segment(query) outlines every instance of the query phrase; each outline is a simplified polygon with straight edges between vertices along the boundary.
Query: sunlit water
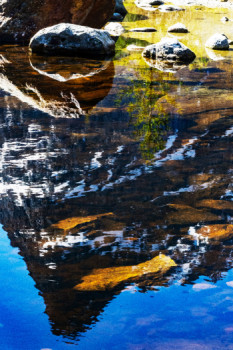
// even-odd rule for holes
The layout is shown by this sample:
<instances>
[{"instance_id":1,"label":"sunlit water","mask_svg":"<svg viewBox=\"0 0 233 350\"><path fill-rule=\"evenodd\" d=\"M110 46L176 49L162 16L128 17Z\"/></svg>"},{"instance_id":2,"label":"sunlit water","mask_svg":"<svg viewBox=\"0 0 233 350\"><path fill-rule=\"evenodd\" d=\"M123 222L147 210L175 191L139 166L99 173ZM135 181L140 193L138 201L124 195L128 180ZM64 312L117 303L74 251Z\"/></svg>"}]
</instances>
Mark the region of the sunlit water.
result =
<instances>
[{"instance_id":1,"label":"sunlit water","mask_svg":"<svg viewBox=\"0 0 233 350\"><path fill-rule=\"evenodd\" d=\"M230 37L231 25L220 21L222 15L233 16L228 10L200 10L191 8L181 13L148 13L127 2L129 12L124 21L125 28L154 25L158 30L155 34L126 32L117 42L117 52L113 61L60 58L42 58L28 55L27 49L13 46L1 47L0 138L0 221L2 225L0 239L1 281L0 322L0 344L2 349L16 350L27 349L125 349L129 350L172 349L233 349L233 256L233 213L232 158L233 118L232 77L233 51L223 52L205 51L204 43L208 36L218 31L223 31ZM170 20L185 22L191 32L181 36L182 41L195 51L197 58L190 66L177 68L156 65L143 59L140 52L130 52L125 48L130 44L144 45L159 40L165 33ZM210 30L204 32L202 20Z\"/></svg>"}]
</instances>

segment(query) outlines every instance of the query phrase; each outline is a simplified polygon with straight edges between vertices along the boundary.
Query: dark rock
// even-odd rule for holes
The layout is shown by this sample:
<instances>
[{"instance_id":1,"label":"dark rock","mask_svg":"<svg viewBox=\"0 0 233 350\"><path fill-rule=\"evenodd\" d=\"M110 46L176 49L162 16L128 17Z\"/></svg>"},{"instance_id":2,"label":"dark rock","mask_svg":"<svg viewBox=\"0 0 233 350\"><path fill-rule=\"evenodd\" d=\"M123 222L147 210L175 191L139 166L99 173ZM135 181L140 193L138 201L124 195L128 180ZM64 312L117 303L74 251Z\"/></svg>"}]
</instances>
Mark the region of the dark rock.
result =
<instances>
[{"instance_id":1,"label":"dark rock","mask_svg":"<svg viewBox=\"0 0 233 350\"><path fill-rule=\"evenodd\" d=\"M115 0L32 0L2 0L0 3L0 40L1 44L6 43L28 43L31 37L38 31L43 28L60 23L70 23L88 26L95 28L101 28L111 17L114 11L115 5Z\"/></svg>"},{"instance_id":2,"label":"dark rock","mask_svg":"<svg viewBox=\"0 0 233 350\"><path fill-rule=\"evenodd\" d=\"M129 31L131 32L156 32L157 30L155 28L151 27L144 27L140 28L134 28Z\"/></svg>"},{"instance_id":3,"label":"dark rock","mask_svg":"<svg viewBox=\"0 0 233 350\"><path fill-rule=\"evenodd\" d=\"M184 9L182 8L170 5L162 5L158 8L161 12L165 12L178 11L184 11Z\"/></svg>"},{"instance_id":4,"label":"dark rock","mask_svg":"<svg viewBox=\"0 0 233 350\"><path fill-rule=\"evenodd\" d=\"M121 22L123 20L123 16L119 13L114 13L110 20L113 21Z\"/></svg>"},{"instance_id":5,"label":"dark rock","mask_svg":"<svg viewBox=\"0 0 233 350\"><path fill-rule=\"evenodd\" d=\"M114 54L115 46L115 42L111 38L108 32L83 26L71 24L62 23L51 27L44 28L34 35L31 40L29 45L32 52L41 54L52 55L74 55L88 57L110 56Z\"/></svg>"},{"instance_id":6,"label":"dark rock","mask_svg":"<svg viewBox=\"0 0 233 350\"><path fill-rule=\"evenodd\" d=\"M143 52L143 56L148 58L164 60L168 60L185 62L189 62L193 61L196 56L195 55L192 51L183 44L178 41L177 39L171 38L163 38L161 41L156 44L154 44L147 46Z\"/></svg>"},{"instance_id":7,"label":"dark rock","mask_svg":"<svg viewBox=\"0 0 233 350\"><path fill-rule=\"evenodd\" d=\"M115 11L116 12L122 15L123 16L125 16L127 13L127 11L124 5L123 0L116 0Z\"/></svg>"}]
</instances>

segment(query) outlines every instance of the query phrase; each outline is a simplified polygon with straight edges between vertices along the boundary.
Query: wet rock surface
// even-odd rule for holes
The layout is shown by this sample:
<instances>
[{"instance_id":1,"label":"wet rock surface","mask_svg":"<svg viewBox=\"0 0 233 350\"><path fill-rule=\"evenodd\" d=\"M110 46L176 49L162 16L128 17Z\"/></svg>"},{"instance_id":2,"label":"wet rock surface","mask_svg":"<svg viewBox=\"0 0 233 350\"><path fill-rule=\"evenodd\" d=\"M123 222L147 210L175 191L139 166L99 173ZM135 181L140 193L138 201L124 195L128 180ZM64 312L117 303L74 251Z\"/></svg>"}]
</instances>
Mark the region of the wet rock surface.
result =
<instances>
[{"instance_id":1,"label":"wet rock surface","mask_svg":"<svg viewBox=\"0 0 233 350\"><path fill-rule=\"evenodd\" d=\"M115 51L115 42L111 38L108 32L91 28L84 26L80 26L72 24L63 23L50 27L44 28L34 35L30 41L29 47L32 52L49 55L71 55L90 57L94 58L97 57L112 56Z\"/></svg>"},{"instance_id":2,"label":"wet rock surface","mask_svg":"<svg viewBox=\"0 0 233 350\"><path fill-rule=\"evenodd\" d=\"M12 43L16 42L21 43L28 43L31 37L40 29L60 23L70 23L84 25L96 28L100 28L107 22L114 12L115 4L115 0L70 0L66 1L60 0L25 0L8 0L0 2L0 11L1 15L0 20L0 40L2 44L7 43Z\"/></svg>"},{"instance_id":3,"label":"wet rock surface","mask_svg":"<svg viewBox=\"0 0 233 350\"><path fill-rule=\"evenodd\" d=\"M183 44L181 43L176 39L170 38L163 38L159 43L150 45L145 48L143 52L143 56L149 58L163 60L170 60L175 61L190 62L194 60L195 56L194 52L193 52Z\"/></svg>"}]
</instances>

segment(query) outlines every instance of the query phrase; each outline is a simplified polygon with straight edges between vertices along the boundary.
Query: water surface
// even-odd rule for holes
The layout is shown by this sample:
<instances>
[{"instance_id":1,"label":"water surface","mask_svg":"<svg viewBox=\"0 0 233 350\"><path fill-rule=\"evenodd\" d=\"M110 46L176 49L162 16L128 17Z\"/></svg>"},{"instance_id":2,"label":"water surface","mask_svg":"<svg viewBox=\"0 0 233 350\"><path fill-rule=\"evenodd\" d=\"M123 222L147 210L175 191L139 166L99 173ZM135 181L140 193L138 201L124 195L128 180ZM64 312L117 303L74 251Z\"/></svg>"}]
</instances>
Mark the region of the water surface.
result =
<instances>
[{"instance_id":1,"label":"water surface","mask_svg":"<svg viewBox=\"0 0 233 350\"><path fill-rule=\"evenodd\" d=\"M218 12L188 8L180 14L148 13L136 8L133 4L127 3L130 12L124 20L125 28L156 23L158 30L155 34L126 33L118 41L115 59L107 61L28 56L27 47L1 46L1 80L0 106L0 220L1 228L1 282L0 342L2 348L10 350L33 349L232 349L233 275L232 274L233 203L232 171L233 99L232 99L232 52L205 52L204 41L207 34L212 34L211 22L215 24L214 31L223 29L222 16L232 14L222 9ZM151 62L145 62L140 52L132 53L125 48L131 43L143 46L164 37L168 22L189 20L190 32L182 41L195 51L197 58L189 67L151 67ZM153 272L145 270L145 264L154 258ZM202 19L211 29L206 35L203 31ZM231 25L223 24L227 35ZM84 291L83 281L91 281ZM121 273L121 282L115 278ZM157 272L157 261L161 261Z\"/></svg>"}]
</instances>

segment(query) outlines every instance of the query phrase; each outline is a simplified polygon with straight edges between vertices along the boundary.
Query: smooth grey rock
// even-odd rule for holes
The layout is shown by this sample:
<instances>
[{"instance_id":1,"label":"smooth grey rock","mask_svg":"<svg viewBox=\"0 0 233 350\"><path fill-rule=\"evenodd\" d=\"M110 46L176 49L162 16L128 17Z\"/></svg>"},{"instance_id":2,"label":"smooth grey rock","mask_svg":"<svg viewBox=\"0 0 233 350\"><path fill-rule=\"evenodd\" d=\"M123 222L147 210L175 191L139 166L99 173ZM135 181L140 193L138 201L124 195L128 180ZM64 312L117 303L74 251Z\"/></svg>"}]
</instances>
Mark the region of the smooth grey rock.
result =
<instances>
[{"instance_id":1,"label":"smooth grey rock","mask_svg":"<svg viewBox=\"0 0 233 350\"><path fill-rule=\"evenodd\" d=\"M162 5L157 8L162 12L166 12L177 11L184 11L185 9L178 7L170 5Z\"/></svg>"},{"instance_id":2,"label":"smooth grey rock","mask_svg":"<svg viewBox=\"0 0 233 350\"><path fill-rule=\"evenodd\" d=\"M193 61L196 56L195 55L193 51L192 51L183 44L178 41L177 39L173 38L163 38L160 42L147 46L143 52L143 56L148 58L164 60L180 61L185 62L189 62Z\"/></svg>"},{"instance_id":3,"label":"smooth grey rock","mask_svg":"<svg viewBox=\"0 0 233 350\"><path fill-rule=\"evenodd\" d=\"M205 45L208 49L209 48L216 50L225 50L229 49L229 45L228 38L223 34L216 33L208 39Z\"/></svg>"},{"instance_id":4,"label":"smooth grey rock","mask_svg":"<svg viewBox=\"0 0 233 350\"><path fill-rule=\"evenodd\" d=\"M57 25L45 28L36 33L32 38L29 45L31 51L36 53L50 55L73 55L86 57L109 56L114 54L115 50L115 43L110 36L108 32L83 26L76 25L72 24L62 23Z\"/></svg>"},{"instance_id":5,"label":"smooth grey rock","mask_svg":"<svg viewBox=\"0 0 233 350\"><path fill-rule=\"evenodd\" d=\"M168 28L168 32L179 33L188 33L188 29L187 28L184 24L180 23L177 23L173 25Z\"/></svg>"},{"instance_id":6,"label":"smooth grey rock","mask_svg":"<svg viewBox=\"0 0 233 350\"><path fill-rule=\"evenodd\" d=\"M111 21L115 21L120 22L123 20L123 16L119 13L114 13L112 17L111 16Z\"/></svg>"},{"instance_id":7,"label":"smooth grey rock","mask_svg":"<svg viewBox=\"0 0 233 350\"><path fill-rule=\"evenodd\" d=\"M144 27L140 28L134 28L129 31L131 32L156 32L157 30L155 28L151 27Z\"/></svg>"},{"instance_id":8,"label":"smooth grey rock","mask_svg":"<svg viewBox=\"0 0 233 350\"><path fill-rule=\"evenodd\" d=\"M125 31L124 27L119 23L117 22L109 22L104 28L104 30L108 32L111 36L117 37L124 33Z\"/></svg>"}]
</instances>

